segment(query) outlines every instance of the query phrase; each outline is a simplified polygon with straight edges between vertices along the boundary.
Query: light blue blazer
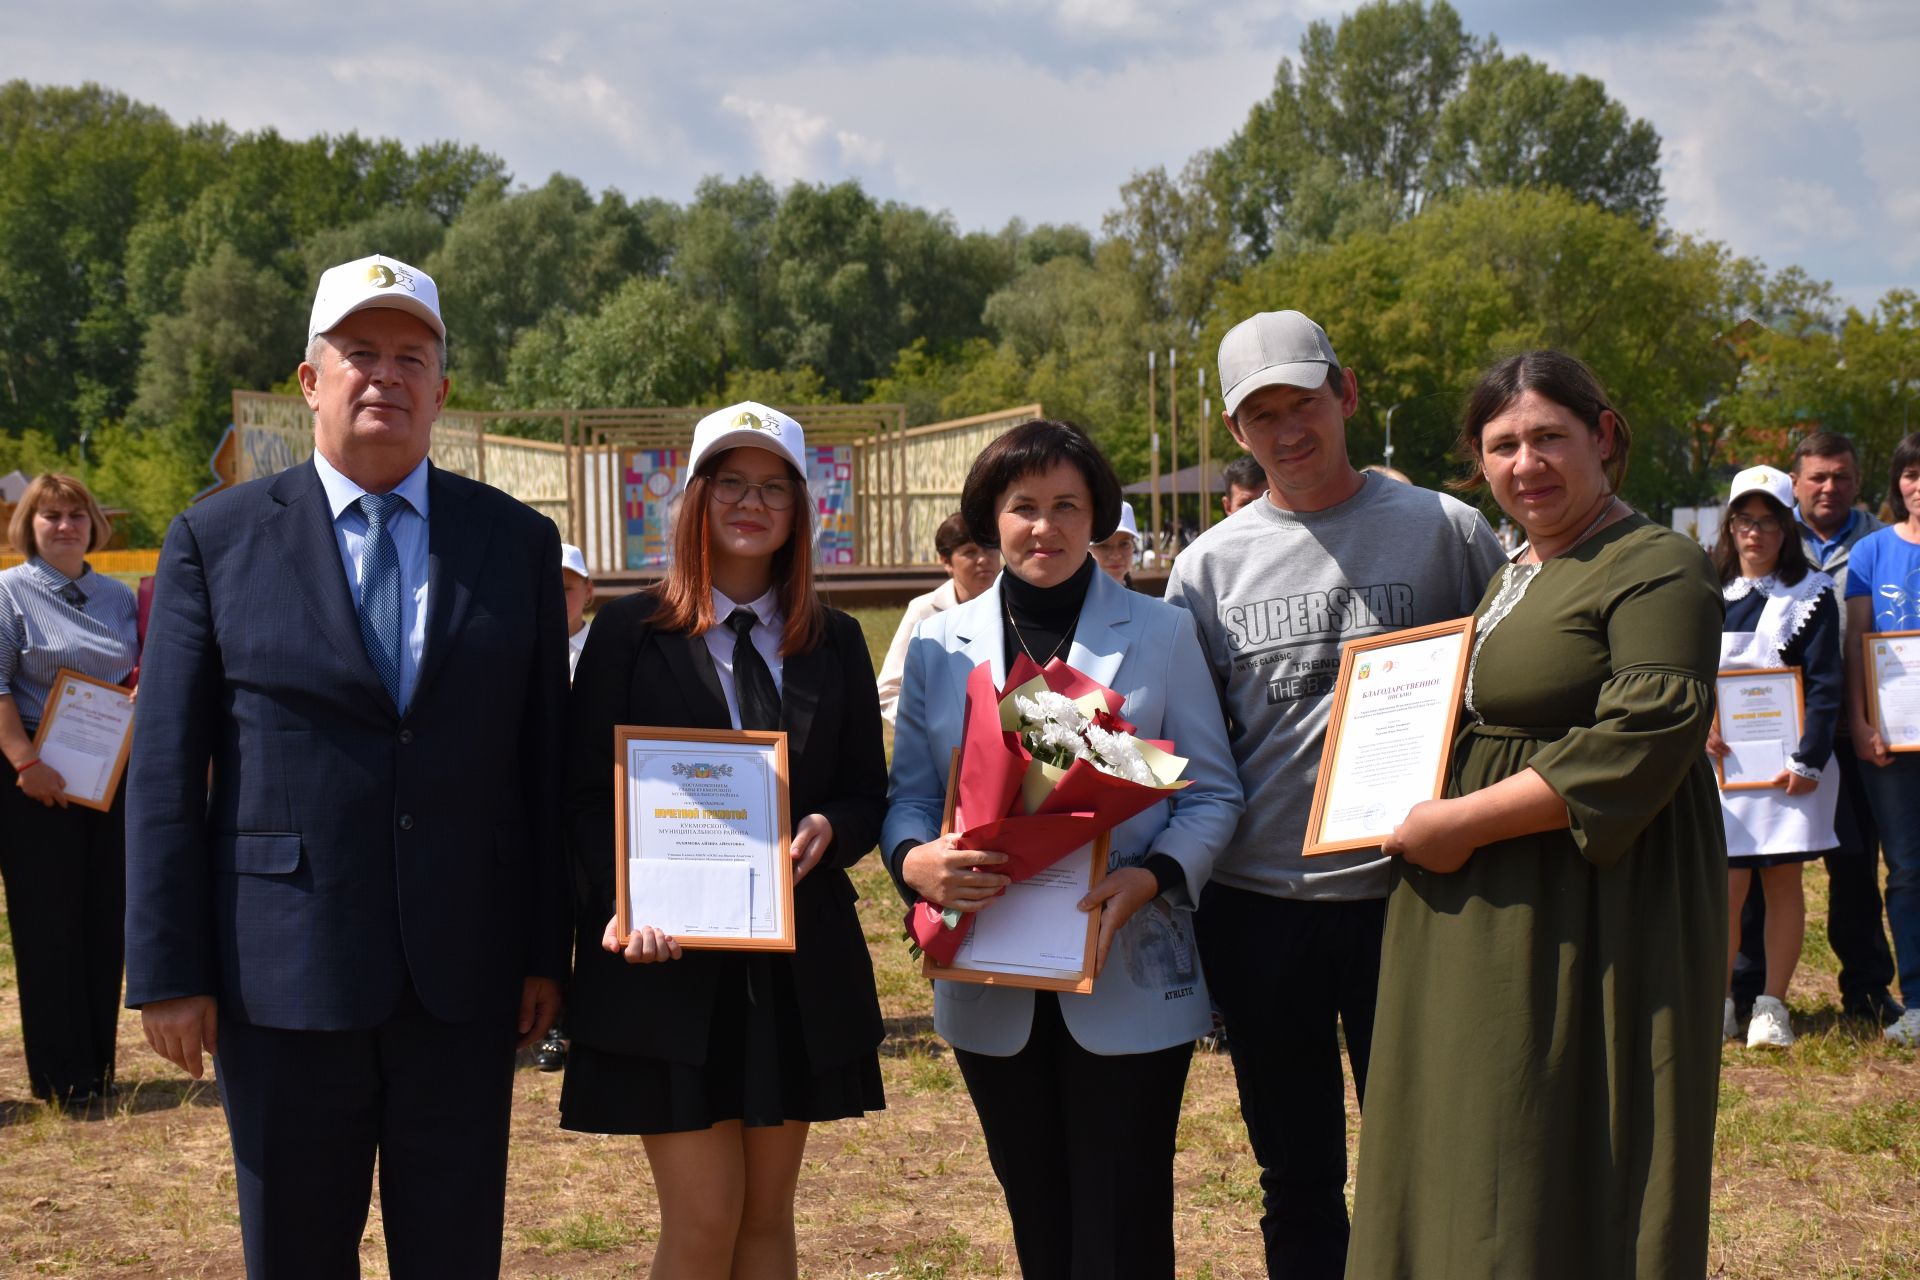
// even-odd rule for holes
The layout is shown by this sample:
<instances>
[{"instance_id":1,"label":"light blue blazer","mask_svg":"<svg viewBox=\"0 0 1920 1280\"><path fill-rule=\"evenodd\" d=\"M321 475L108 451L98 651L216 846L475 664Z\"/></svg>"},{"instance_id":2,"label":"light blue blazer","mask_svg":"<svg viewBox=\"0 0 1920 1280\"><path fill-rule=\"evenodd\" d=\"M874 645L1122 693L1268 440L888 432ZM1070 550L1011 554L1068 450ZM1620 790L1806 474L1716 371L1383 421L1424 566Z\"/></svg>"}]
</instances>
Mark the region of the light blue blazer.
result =
<instances>
[{"instance_id":1,"label":"light blue blazer","mask_svg":"<svg viewBox=\"0 0 1920 1280\"><path fill-rule=\"evenodd\" d=\"M1125 697L1121 713L1142 737L1171 740L1188 763L1189 788L1126 821L1112 833L1110 867L1142 864L1150 853L1166 853L1182 866L1186 879L1143 907L1119 933L1091 995L1061 995L1062 1017L1078 1043L1091 1052L1109 1055L1159 1050L1203 1035L1210 1027L1210 1004L1193 938L1192 911L1217 853L1234 833L1244 802L1213 681L1189 612L1126 589L1103 573L1095 572L1065 661ZM997 688L1007 678L999 581L984 594L918 624L908 649L896 727L895 748L881 848L899 884L902 842L926 843L939 835L950 756L961 740L968 677L979 663L991 662ZM1032 1023L1032 991L935 981L935 1029L955 1047L991 1056L1012 1056L1026 1044Z\"/></svg>"}]
</instances>

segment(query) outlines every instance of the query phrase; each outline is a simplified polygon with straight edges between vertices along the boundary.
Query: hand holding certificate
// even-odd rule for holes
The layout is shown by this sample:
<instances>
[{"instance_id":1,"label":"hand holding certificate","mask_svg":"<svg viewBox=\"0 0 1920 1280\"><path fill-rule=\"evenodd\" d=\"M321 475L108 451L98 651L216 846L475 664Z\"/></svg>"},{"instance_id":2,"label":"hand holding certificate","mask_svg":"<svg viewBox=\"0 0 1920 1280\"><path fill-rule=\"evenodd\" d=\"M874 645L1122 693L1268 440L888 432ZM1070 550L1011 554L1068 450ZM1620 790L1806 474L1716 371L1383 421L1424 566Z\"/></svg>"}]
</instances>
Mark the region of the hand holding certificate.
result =
<instances>
[{"instance_id":1,"label":"hand holding certificate","mask_svg":"<svg viewBox=\"0 0 1920 1280\"><path fill-rule=\"evenodd\" d=\"M34 742L35 757L63 778L67 802L102 811L110 809L127 762L134 718L133 691L63 668L58 672Z\"/></svg>"},{"instance_id":2,"label":"hand holding certificate","mask_svg":"<svg viewBox=\"0 0 1920 1280\"><path fill-rule=\"evenodd\" d=\"M651 926L686 949L794 950L793 869L789 855L786 735L780 732L675 729L617 726L616 792L623 820L616 823L616 930L624 939L639 925Z\"/></svg>"},{"instance_id":3,"label":"hand holding certificate","mask_svg":"<svg viewBox=\"0 0 1920 1280\"><path fill-rule=\"evenodd\" d=\"M1012 879L1004 893L979 910L963 913L920 901L907 913L908 936L924 955L925 977L1076 992L1092 991L1099 913L1079 910L1080 899L1107 873L1109 831L1187 785L1178 778L1186 761L1171 754L1172 744L1134 739L1131 725L1116 715L1124 699L1056 659L1042 669L1023 655L1013 661L1004 691L995 689L991 664L981 663L968 680L963 744L948 793L947 831L959 831L962 847L1004 853L1007 860L990 868Z\"/></svg>"},{"instance_id":4,"label":"hand holding certificate","mask_svg":"<svg viewBox=\"0 0 1920 1280\"><path fill-rule=\"evenodd\" d=\"M1416 804L1441 796L1454 732L1457 725L1473 633L1473 619L1464 618L1346 642L1344 646L1302 854L1312 856L1379 846Z\"/></svg>"},{"instance_id":5,"label":"hand holding certificate","mask_svg":"<svg viewBox=\"0 0 1920 1280\"><path fill-rule=\"evenodd\" d=\"M1728 754L1714 759L1722 791L1774 788L1784 786L1780 778L1793 751L1797 750L1803 732L1804 704L1800 670L1793 668L1723 670L1717 678L1716 728Z\"/></svg>"},{"instance_id":6,"label":"hand holding certificate","mask_svg":"<svg viewBox=\"0 0 1920 1280\"><path fill-rule=\"evenodd\" d=\"M1890 752L1920 751L1920 631L1867 633L1863 638L1869 718Z\"/></svg>"}]
</instances>

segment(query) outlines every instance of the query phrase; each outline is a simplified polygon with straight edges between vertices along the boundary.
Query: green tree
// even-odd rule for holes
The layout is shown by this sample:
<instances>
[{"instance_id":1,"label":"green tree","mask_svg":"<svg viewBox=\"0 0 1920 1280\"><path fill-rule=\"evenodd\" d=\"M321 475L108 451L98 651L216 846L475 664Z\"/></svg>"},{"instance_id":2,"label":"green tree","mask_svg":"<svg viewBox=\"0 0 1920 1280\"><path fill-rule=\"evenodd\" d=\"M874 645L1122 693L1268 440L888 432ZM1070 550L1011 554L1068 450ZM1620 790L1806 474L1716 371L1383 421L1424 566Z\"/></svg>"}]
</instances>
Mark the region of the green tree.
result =
<instances>
[{"instance_id":1,"label":"green tree","mask_svg":"<svg viewBox=\"0 0 1920 1280\"><path fill-rule=\"evenodd\" d=\"M710 316L667 281L634 276L621 286L598 312L549 321L528 332L513 350L505 384L511 401L521 406L582 408L663 406L701 403L711 397L720 380L722 353Z\"/></svg>"},{"instance_id":2,"label":"green tree","mask_svg":"<svg viewBox=\"0 0 1920 1280\"><path fill-rule=\"evenodd\" d=\"M1208 158L1207 186L1250 257L1257 259L1387 226L1415 215L1443 193L1510 186L1553 186L1651 226L1661 206L1658 137L1648 123L1634 119L1590 77L1566 77L1524 57L1505 57L1494 39L1471 36L1446 0L1373 0L1332 25L1316 21L1301 40L1299 64L1282 59L1271 95L1254 106L1241 130Z\"/></svg>"},{"instance_id":3,"label":"green tree","mask_svg":"<svg viewBox=\"0 0 1920 1280\"><path fill-rule=\"evenodd\" d=\"M1649 122L1635 119L1592 76L1564 76L1524 56L1510 57L1494 52L1470 70L1465 90L1448 102L1439 116L1429 181L1434 190L1477 190L1501 187L1556 187L1582 200L1653 226L1664 204L1659 169L1660 139Z\"/></svg>"},{"instance_id":4,"label":"green tree","mask_svg":"<svg viewBox=\"0 0 1920 1280\"><path fill-rule=\"evenodd\" d=\"M1258 310L1295 307L1318 319L1360 381L1363 404L1349 428L1350 448L1358 462L1379 457L1387 407L1401 405L1393 420L1395 463L1429 486L1459 473L1452 447L1460 403L1482 368L1501 357L1532 347L1554 347L1577 354L1593 366L1636 434L1626 496L1658 512L1711 493L1720 459L1703 424L1709 406L1731 386L1736 364L1719 336L1735 323L1746 300L1740 287L1756 270L1713 244L1660 236L1629 217L1609 213L1558 191L1499 191L1461 196L1384 232L1362 233L1331 247L1268 260L1224 291L1202 347L1209 351L1229 325Z\"/></svg>"}]
</instances>

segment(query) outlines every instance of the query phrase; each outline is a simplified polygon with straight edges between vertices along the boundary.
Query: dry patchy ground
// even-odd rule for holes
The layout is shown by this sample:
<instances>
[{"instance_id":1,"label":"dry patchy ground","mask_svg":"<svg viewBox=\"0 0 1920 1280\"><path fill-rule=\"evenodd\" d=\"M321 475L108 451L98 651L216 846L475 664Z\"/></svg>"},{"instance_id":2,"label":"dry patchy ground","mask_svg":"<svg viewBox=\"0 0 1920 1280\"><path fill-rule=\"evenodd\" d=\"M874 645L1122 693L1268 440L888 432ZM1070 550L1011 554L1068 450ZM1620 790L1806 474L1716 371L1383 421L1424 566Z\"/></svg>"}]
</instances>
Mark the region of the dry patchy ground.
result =
<instances>
[{"instance_id":1,"label":"dry patchy ground","mask_svg":"<svg viewBox=\"0 0 1920 1280\"><path fill-rule=\"evenodd\" d=\"M1835 1022L1829 998L1832 962L1816 926L1793 1004L1807 1035L1780 1058L1729 1048L1722 1082L1711 1274L1728 1277L1920 1277L1920 1070L1910 1052L1889 1049ZM9 951L0 948L0 1271L7 1275L237 1277L243 1275L224 1122L211 1089L189 1084L143 1048L133 1014L122 1019L122 1090L110 1105L66 1116L28 1101ZM867 1119L817 1129L800 1186L800 1242L804 1273L815 1277L952 1278L1017 1274L1008 1226L952 1057L929 1032L927 995L898 944L898 902L868 867L863 906L891 1031L883 1059L890 1109ZM644 1275L659 1221L638 1140L565 1134L554 1124L559 1078L528 1068L518 1074L505 1267L512 1277L620 1277ZM1222 1278L1261 1275L1256 1171L1244 1144L1228 1061L1205 1053L1194 1058L1177 1161L1181 1275ZM363 1253L368 1276L385 1275L377 1205ZM1816 866L1808 882L1817 911L1825 881Z\"/></svg>"},{"instance_id":2,"label":"dry patchy ground","mask_svg":"<svg viewBox=\"0 0 1920 1280\"><path fill-rule=\"evenodd\" d=\"M1825 873L1814 863L1807 879L1811 917L1806 960L1791 996L1803 1039L1783 1056L1728 1048L1721 1087L1711 1275L1741 1279L1821 1277L1920 1280L1920 1069L1913 1056L1835 1020L1832 959L1824 940ZM28 1101L10 946L0 927L0 1273L10 1276L239 1278L243 1273L226 1128L213 1091L190 1083L144 1048L134 1014L122 1015L120 1092L109 1105L66 1116ZM930 999L900 944L899 902L870 858L861 868L862 908L890 1030L883 1061L889 1109L866 1120L823 1126L814 1134L800 1188L800 1251L806 1276L940 1280L1017 1274L1009 1230L978 1131L950 1055L930 1031ZM526 1067L518 1075L505 1249L507 1276L580 1278L644 1276L659 1216L638 1140L565 1134L555 1126L559 1078ZM1222 1055L1195 1056L1176 1157L1180 1274L1221 1279L1262 1275L1256 1174L1240 1124L1230 1065ZM362 1253L367 1276L386 1275L377 1204ZM898 610L864 615L871 641L883 651ZM1357 1137L1358 1115L1349 1096L1350 1142Z\"/></svg>"}]
</instances>

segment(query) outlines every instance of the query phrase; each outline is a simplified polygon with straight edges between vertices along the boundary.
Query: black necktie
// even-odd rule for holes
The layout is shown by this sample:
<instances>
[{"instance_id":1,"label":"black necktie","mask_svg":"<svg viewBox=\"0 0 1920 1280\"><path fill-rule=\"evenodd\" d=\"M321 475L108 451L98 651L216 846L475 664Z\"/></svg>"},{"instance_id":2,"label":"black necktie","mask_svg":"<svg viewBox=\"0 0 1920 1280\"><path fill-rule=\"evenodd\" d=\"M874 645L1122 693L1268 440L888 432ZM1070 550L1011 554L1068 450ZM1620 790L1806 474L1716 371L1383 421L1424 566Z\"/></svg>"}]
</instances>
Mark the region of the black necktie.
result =
<instances>
[{"instance_id":1,"label":"black necktie","mask_svg":"<svg viewBox=\"0 0 1920 1280\"><path fill-rule=\"evenodd\" d=\"M732 668L736 699L740 716L740 727L744 730L778 730L780 726L780 699L770 671L765 661L752 642L750 633L758 620L752 609L736 608L725 622L735 634Z\"/></svg>"}]
</instances>

